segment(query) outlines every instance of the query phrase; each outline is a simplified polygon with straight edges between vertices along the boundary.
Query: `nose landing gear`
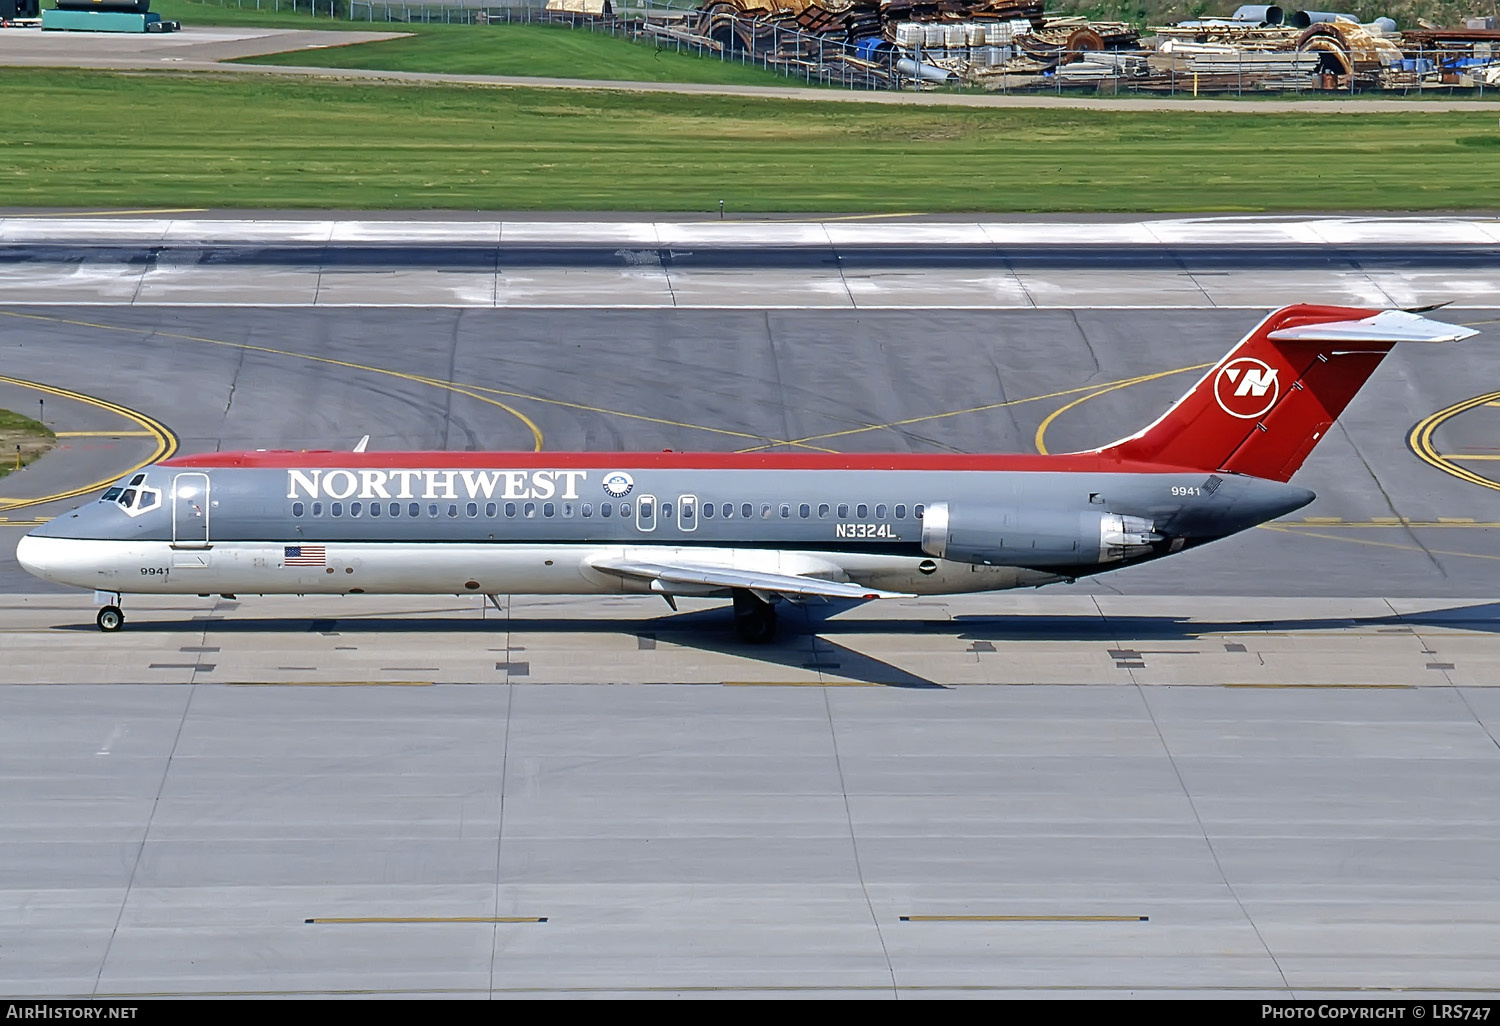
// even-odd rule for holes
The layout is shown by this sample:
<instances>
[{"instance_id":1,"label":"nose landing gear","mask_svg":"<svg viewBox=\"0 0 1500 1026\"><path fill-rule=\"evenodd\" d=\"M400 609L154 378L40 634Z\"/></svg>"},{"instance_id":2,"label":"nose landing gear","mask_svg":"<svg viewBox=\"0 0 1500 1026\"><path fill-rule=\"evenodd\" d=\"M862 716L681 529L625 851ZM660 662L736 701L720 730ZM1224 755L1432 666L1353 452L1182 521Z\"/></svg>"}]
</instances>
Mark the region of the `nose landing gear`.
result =
<instances>
[{"instance_id":1,"label":"nose landing gear","mask_svg":"<svg viewBox=\"0 0 1500 1026\"><path fill-rule=\"evenodd\" d=\"M114 632L120 630L124 623L124 616L119 604L120 600L120 593L104 591L94 591L94 602L101 605L96 617L96 623L99 629L104 632Z\"/></svg>"}]
</instances>

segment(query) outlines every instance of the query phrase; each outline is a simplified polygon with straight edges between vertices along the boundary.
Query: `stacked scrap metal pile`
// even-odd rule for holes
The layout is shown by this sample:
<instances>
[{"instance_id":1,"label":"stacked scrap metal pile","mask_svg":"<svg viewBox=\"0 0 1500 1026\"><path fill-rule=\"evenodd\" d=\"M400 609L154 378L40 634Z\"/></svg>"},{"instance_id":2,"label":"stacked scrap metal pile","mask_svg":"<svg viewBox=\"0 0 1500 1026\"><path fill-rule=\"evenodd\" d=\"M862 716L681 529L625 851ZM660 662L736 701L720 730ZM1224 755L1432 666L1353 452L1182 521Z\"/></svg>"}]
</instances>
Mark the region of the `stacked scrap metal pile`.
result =
<instances>
[{"instance_id":1,"label":"stacked scrap metal pile","mask_svg":"<svg viewBox=\"0 0 1500 1026\"><path fill-rule=\"evenodd\" d=\"M1398 90L1500 83L1500 45L1500 33L1483 26L1456 30L1410 30L1397 34L1395 22L1385 17L1364 25L1349 14L1298 11L1287 17L1279 7L1242 7L1233 20L1206 20L1155 29L1158 41L1152 67L1172 76L1174 88L1184 74L1193 76L1195 89L1218 91L1227 88L1283 89Z\"/></svg>"},{"instance_id":2,"label":"stacked scrap metal pile","mask_svg":"<svg viewBox=\"0 0 1500 1026\"><path fill-rule=\"evenodd\" d=\"M1188 81L1194 90L1210 91L1254 89L1308 89L1317 87L1318 56L1301 54L1296 47L1302 30L1283 22L1278 8L1272 21L1263 18L1190 22L1155 29L1157 44L1151 63L1154 77L1142 88L1159 91L1173 89Z\"/></svg>"},{"instance_id":3,"label":"stacked scrap metal pile","mask_svg":"<svg viewBox=\"0 0 1500 1026\"><path fill-rule=\"evenodd\" d=\"M992 0L708 0L694 17L677 23L647 23L645 30L829 81L890 87L925 83L1003 89L1082 87L1171 92L1338 89L1348 90L1500 85L1500 34L1490 22L1461 29L1396 32L1396 24L1385 17L1364 25L1350 15L1304 11L1287 12L1273 5L1242 6L1229 18L1209 18L1152 29L1154 37L1143 41L1131 25L1076 18L1045 18L1042 3Z\"/></svg>"},{"instance_id":4,"label":"stacked scrap metal pile","mask_svg":"<svg viewBox=\"0 0 1500 1026\"><path fill-rule=\"evenodd\" d=\"M1459 87L1500 86L1500 33L1495 24L1496 18L1472 18L1465 29L1430 29L1408 30L1402 34L1403 53L1402 73L1414 74L1428 82Z\"/></svg>"},{"instance_id":5,"label":"stacked scrap metal pile","mask_svg":"<svg viewBox=\"0 0 1500 1026\"><path fill-rule=\"evenodd\" d=\"M1041 2L1004 0L824 0L708 0L688 31L713 41L716 48L745 53L773 65L812 71L835 80L856 76L890 83L891 76L955 81L968 61L973 39L980 37L968 25L1021 24L1027 30L1044 22ZM926 48L922 63L944 66L941 76L918 74L913 66L898 72L899 61L890 52L903 24L919 24L930 30L914 43L919 52Z\"/></svg>"}]
</instances>

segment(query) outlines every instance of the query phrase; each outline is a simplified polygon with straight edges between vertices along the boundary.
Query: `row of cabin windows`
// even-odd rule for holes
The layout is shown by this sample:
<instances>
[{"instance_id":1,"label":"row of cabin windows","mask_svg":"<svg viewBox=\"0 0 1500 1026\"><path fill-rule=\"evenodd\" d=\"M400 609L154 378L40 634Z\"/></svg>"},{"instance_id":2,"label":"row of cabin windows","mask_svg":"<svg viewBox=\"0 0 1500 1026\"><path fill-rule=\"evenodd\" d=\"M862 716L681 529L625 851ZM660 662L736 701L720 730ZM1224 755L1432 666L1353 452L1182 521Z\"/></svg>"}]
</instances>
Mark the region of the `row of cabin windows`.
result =
<instances>
[{"instance_id":1,"label":"row of cabin windows","mask_svg":"<svg viewBox=\"0 0 1500 1026\"><path fill-rule=\"evenodd\" d=\"M390 502L384 506L378 502L310 502L295 501L292 506L293 517L342 517L381 516L419 518L425 514L428 518L459 518L461 514L469 518L479 518L481 505L471 501L461 507L458 503L436 504ZM509 502L502 504L505 518L535 518L540 510L540 516L552 518L560 511L563 518L595 516L594 503L552 502L527 502L523 503ZM597 506L598 516L609 518L615 516L615 505L604 501ZM501 514L500 504L489 502L483 506L485 518L495 518ZM618 516L628 519L632 514L631 503L618 503Z\"/></svg>"},{"instance_id":2,"label":"row of cabin windows","mask_svg":"<svg viewBox=\"0 0 1500 1026\"><path fill-rule=\"evenodd\" d=\"M391 517L428 518L459 518L461 506L457 503L412 503L349 502L333 501L326 504L326 515L333 517ZM563 518L594 517L594 503L550 502L528 502L505 502L502 514L507 518L555 517L560 512ZM710 501L701 504L702 517L730 519L737 513L734 503L722 503L717 507ZM293 516L319 518L325 516L325 503L296 501L292 505ZM836 508L837 519L844 520L852 515L859 520L868 519L871 509L870 505L839 503ZM759 506L759 518L770 519L778 513L780 519L792 519L793 505L764 503ZM652 521L656 514L652 499L646 498L640 501L639 516L642 521ZM695 519L695 503L691 500L680 504L680 518L686 524ZM474 501L462 506L462 514L471 519L480 517L480 505ZM615 515L615 503L603 502L596 507L599 517L610 518ZM501 504L489 502L483 506L484 517L493 519L501 514ZM834 507L826 502L817 505L817 519L829 519L834 513ZM798 519L812 519L812 504L802 503L795 508ZM738 511L741 518L752 519L757 511L755 504L743 503ZM892 509L886 503L874 505L874 519L884 520ZM663 519L673 518L673 502L660 502L660 514ZM620 502L617 515L629 519L632 514L631 502ZM895 520L906 520L907 504L894 505ZM925 511L923 503L912 506L913 516L920 519Z\"/></svg>"}]
</instances>

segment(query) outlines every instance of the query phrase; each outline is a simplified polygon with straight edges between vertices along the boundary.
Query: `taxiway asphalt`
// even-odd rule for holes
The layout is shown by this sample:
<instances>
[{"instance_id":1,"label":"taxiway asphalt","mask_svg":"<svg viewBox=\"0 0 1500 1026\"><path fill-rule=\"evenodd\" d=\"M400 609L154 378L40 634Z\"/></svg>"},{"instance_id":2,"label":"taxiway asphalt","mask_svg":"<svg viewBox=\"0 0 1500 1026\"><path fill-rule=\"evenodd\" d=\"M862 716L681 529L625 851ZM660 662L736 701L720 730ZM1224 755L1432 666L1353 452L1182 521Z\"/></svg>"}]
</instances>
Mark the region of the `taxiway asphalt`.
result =
<instances>
[{"instance_id":1,"label":"taxiway asphalt","mask_svg":"<svg viewBox=\"0 0 1500 1026\"><path fill-rule=\"evenodd\" d=\"M1320 498L1289 521L1146 567L1062 588L791 615L777 644L754 650L730 642L722 603L513 598L499 611L467 599L127 599L125 633L95 632L89 596L42 587L13 565L21 521L55 514L67 502L27 503L151 457L158 421L184 451L265 446L340 447L370 432L373 447L532 448L562 449L818 447L858 451L1063 450L1100 444L1150 421L1259 318L1248 309L505 309L21 304L0 307L0 405L30 411L39 384L95 400L46 393L49 425L80 432L34 468L1 481L0 628L0 991L10 994L919 995L1494 995L1500 901L1491 855L1500 818L1500 658L1493 601L1500 500L1494 454L1492 310L1479 301L1435 315L1487 330L1464 345L1398 348L1297 478Z\"/></svg>"}]
</instances>

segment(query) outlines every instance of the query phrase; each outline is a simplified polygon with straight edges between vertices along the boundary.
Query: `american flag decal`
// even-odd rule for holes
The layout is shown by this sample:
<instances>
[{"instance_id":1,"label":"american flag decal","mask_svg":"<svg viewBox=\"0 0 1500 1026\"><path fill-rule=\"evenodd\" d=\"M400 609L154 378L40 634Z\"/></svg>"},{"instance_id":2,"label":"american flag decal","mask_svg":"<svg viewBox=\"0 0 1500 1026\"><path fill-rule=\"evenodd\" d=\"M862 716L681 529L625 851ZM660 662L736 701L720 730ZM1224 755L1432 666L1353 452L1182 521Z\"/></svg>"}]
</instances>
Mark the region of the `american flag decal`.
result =
<instances>
[{"instance_id":1,"label":"american flag decal","mask_svg":"<svg viewBox=\"0 0 1500 1026\"><path fill-rule=\"evenodd\" d=\"M326 566L326 547L321 545L284 546L284 565L289 567L300 566Z\"/></svg>"}]
</instances>

